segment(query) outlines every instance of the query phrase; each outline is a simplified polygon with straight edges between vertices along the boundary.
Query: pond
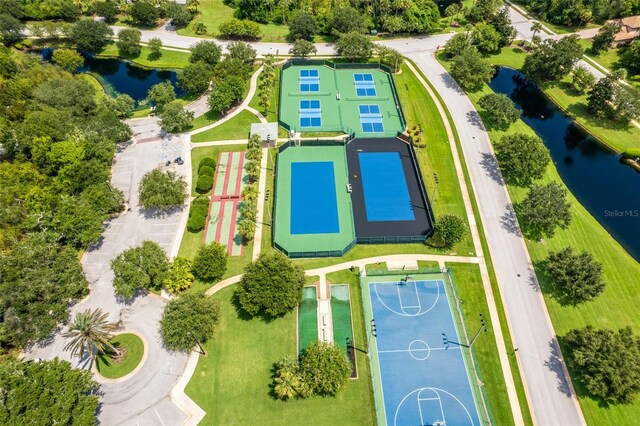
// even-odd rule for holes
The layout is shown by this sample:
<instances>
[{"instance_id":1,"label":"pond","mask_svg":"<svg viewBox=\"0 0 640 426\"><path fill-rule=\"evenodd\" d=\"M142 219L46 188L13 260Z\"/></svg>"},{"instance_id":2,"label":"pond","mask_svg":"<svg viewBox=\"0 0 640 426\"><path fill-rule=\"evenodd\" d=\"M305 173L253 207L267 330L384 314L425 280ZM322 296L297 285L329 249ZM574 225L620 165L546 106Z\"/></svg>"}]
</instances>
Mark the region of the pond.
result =
<instances>
[{"instance_id":1,"label":"pond","mask_svg":"<svg viewBox=\"0 0 640 426\"><path fill-rule=\"evenodd\" d=\"M632 168L620 162L620 156L601 144L578 126L567 116L532 83L526 80L523 74L511 68L499 67L496 74L489 84L494 91L509 96L522 112L522 119L540 136L550 152L558 172L566 185L578 200L635 259L640 261L640 174Z\"/></svg>"},{"instance_id":2,"label":"pond","mask_svg":"<svg viewBox=\"0 0 640 426\"><path fill-rule=\"evenodd\" d=\"M177 73L173 70L154 69L142 67L127 61L115 58L100 58L88 53L82 53L85 59L85 65L77 70L83 72L90 73L98 78L105 89L106 92L113 96L120 94L128 94L138 103L146 98L148 90L155 84L165 81L169 81L173 85L178 97L182 96L186 93L176 86L177 78ZM48 48L41 51L42 59L50 61L53 53L53 49Z\"/></svg>"}]
</instances>

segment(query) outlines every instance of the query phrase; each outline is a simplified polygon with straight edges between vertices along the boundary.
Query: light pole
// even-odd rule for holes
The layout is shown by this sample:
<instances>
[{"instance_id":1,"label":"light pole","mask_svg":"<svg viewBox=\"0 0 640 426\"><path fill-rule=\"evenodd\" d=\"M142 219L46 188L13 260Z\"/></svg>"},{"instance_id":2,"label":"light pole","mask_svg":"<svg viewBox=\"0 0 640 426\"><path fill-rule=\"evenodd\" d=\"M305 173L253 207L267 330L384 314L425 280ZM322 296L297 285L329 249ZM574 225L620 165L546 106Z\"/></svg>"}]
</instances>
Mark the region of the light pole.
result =
<instances>
[{"instance_id":1,"label":"light pole","mask_svg":"<svg viewBox=\"0 0 640 426\"><path fill-rule=\"evenodd\" d=\"M269 217L269 223L268 221L269 226L272 226L271 212L270 205L269 201L270 191L268 188L265 193L265 202L266 206L265 207Z\"/></svg>"},{"instance_id":2,"label":"light pole","mask_svg":"<svg viewBox=\"0 0 640 426\"><path fill-rule=\"evenodd\" d=\"M437 187L439 183L439 181L438 177L436 173L433 173L433 175L435 183L432 200L432 204L435 204L435 201L437 193Z\"/></svg>"},{"instance_id":3,"label":"light pole","mask_svg":"<svg viewBox=\"0 0 640 426\"><path fill-rule=\"evenodd\" d=\"M369 354L372 337L377 337L377 332L374 319L371 319L371 324L370 328L369 337L367 345L367 355Z\"/></svg>"},{"instance_id":4,"label":"light pole","mask_svg":"<svg viewBox=\"0 0 640 426\"><path fill-rule=\"evenodd\" d=\"M482 331L487 332L487 329L485 321L482 314L481 313L479 314L481 323L480 327L474 336L469 345L469 348L471 348L481 333Z\"/></svg>"}]
</instances>

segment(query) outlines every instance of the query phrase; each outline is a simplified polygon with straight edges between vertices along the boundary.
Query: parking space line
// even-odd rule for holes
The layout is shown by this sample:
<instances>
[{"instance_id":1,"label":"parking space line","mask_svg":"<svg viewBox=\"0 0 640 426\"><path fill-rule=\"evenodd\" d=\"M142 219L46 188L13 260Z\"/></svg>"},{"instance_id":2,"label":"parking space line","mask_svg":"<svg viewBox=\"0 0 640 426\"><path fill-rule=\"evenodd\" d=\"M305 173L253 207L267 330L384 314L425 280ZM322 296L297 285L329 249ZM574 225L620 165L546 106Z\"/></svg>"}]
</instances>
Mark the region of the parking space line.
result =
<instances>
[{"instance_id":1,"label":"parking space line","mask_svg":"<svg viewBox=\"0 0 640 426\"><path fill-rule=\"evenodd\" d=\"M154 407L154 411L157 416L161 422L163 426L165 426L165 424L155 408Z\"/></svg>"}]
</instances>

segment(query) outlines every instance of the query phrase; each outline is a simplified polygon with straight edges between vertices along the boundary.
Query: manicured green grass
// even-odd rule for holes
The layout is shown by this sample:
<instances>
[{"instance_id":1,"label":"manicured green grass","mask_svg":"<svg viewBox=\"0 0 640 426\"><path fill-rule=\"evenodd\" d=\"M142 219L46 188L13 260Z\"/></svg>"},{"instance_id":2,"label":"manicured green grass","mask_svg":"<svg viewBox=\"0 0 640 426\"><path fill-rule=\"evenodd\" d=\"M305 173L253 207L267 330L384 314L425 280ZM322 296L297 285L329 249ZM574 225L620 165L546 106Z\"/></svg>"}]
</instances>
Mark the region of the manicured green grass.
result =
<instances>
[{"instance_id":1,"label":"manicured green grass","mask_svg":"<svg viewBox=\"0 0 640 426\"><path fill-rule=\"evenodd\" d=\"M223 0L200 0L200 4L198 8L198 13L188 26L177 31L181 35L204 37L209 36L217 37L219 33L219 28L220 24L234 17L234 9L224 4ZM259 24L263 35L261 41L266 42L284 42L288 33L288 26L284 25L266 24ZM207 28L207 35L197 35L193 29L195 23L200 22L205 24ZM283 54L289 52L279 52Z\"/></svg>"},{"instance_id":2,"label":"manicured green grass","mask_svg":"<svg viewBox=\"0 0 640 426\"><path fill-rule=\"evenodd\" d=\"M556 333L561 337L571 329L591 325L600 328L617 328L628 325L640 333L640 312L636 308L640 303L640 290L630 278L640 276L640 266L608 233L570 193L572 223L567 230L558 230L553 238L546 238L542 243L535 241L525 240L537 274ZM593 301L574 306L560 304L556 299L549 295L549 283L543 272L542 263L549 252L558 250L570 246L579 251L585 250L591 253L595 259L603 264L603 276L606 286L605 292ZM576 387L582 409L588 424L633 424L640 415L640 401L632 404L603 407L578 386ZM507 133L523 132L531 134L534 132L520 119L505 132L491 130L489 134L492 141L498 140ZM520 202L527 193L526 189L507 186L513 203ZM554 181L564 185L554 166L550 165L541 183ZM483 114L477 103L480 97L492 91L486 84L482 91L468 94L470 99ZM444 62L445 68L450 64Z\"/></svg>"},{"instance_id":3,"label":"manicured green grass","mask_svg":"<svg viewBox=\"0 0 640 426\"><path fill-rule=\"evenodd\" d=\"M480 376L484 384L490 408L493 415L493 423L497 425L514 424L501 366L494 334L489 332L481 336L473 346L479 366ZM448 263L447 267L451 269L458 296L463 302L461 305L464 316L468 335L474 333L480 328L480 314L482 314L488 328L491 332L492 327L485 295L482 283L479 266L475 264L468 264ZM510 353L511 362L516 362L514 354Z\"/></svg>"},{"instance_id":4,"label":"manicured green grass","mask_svg":"<svg viewBox=\"0 0 640 426\"><path fill-rule=\"evenodd\" d=\"M150 49L146 46L142 46L141 53L138 55L130 55L119 51L115 43L110 43L97 55L100 57L117 57L125 59L142 66L150 68L159 68L180 69L187 65L190 52L177 51L164 49L161 50L162 54L159 58L155 59L151 54Z\"/></svg>"},{"instance_id":5,"label":"manicured green grass","mask_svg":"<svg viewBox=\"0 0 640 426\"><path fill-rule=\"evenodd\" d=\"M577 123L602 142L618 152L640 147L640 129L631 124L614 123L609 120L596 118L588 114L586 109L588 96L579 94L570 85L571 78L567 77L554 86L548 85L541 88L557 106L568 113ZM521 69L527 54L518 48L506 47L498 54L489 56L488 60L493 64L507 66L517 69Z\"/></svg>"},{"instance_id":6,"label":"manicured green grass","mask_svg":"<svg viewBox=\"0 0 640 426\"><path fill-rule=\"evenodd\" d=\"M375 414L368 368L362 354L358 355L358 379L349 381L344 391L334 397L316 397L285 402L274 399L270 393L272 365L284 355L296 356L296 319L295 311L267 323L259 319L247 319L239 315L232 303L234 286L222 290L213 296L221 302L220 322L213 338L204 346L209 355L200 358L195 372L186 389L186 394L207 412L202 425L260 424L265 425L298 424L302 422L306 425L375 425ZM364 331L361 308L359 312L354 312L354 318L360 318L356 329L356 346L363 342ZM358 288L353 288L351 294L354 304L361 305Z\"/></svg>"},{"instance_id":7,"label":"manicured green grass","mask_svg":"<svg viewBox=\"0 0 640 426\"><path fill-rule=\"evenodd\" d=\"M243 109L237 116L218 126L201 133L192 136L192 142L196 143L201 142L223 140L227 140L248 139L251 124L261 121L252 113Z\"/></svg>"},{"instance_id":8,"label":"manicured green grass","mask_svg":"<svg viewBox=\"0 0 640 426\"><path fill-rule=\"evenodd\" d=\"M126 355L122 361L116 364L108 355L103 354L99 354L96 359L96 368L100 375L106 378L115 379L123 377L135 369L141 361L144 353L144 345L141 339L137 335L130 333L124 333L114 337L110 342L117 348L121 348L126 350Z\"/></svg>"},{"instance_id":9,"label":"manicured green grass","mask_svg":"<svg viewBox=\"0 0 640 426\"><path fill-rule=\"evenodd\" d=\"M78 78L86 81L94 88L96 92L94 96L94 101L99 102L103 97L107 96L101 84L95 77L90 74L84 73L80 73L82 74L78 74Z\"/></svg>"}]
</instances>

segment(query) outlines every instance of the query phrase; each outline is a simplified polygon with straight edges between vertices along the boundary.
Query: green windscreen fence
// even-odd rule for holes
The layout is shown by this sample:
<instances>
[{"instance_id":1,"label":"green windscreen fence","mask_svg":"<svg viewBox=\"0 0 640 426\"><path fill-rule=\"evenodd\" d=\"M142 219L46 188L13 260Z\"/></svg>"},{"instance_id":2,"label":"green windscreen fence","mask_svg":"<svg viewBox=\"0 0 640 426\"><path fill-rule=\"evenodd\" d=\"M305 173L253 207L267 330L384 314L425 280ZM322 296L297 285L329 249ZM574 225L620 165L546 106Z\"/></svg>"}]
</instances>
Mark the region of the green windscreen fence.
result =
<instances>
[{"instance_id":1,"label":"green windscreen fence","mask_svg":"<svg viewBox=\"0 0 640 426\"><path fill-rule=\"evenodd\" d=\"M303 287L303 299L298 308L298 347L300 353L309 346L311 342L318 340L317 306L317 290L315 286L310 286L308 287Z\"/></svg>"}]
</instances>

